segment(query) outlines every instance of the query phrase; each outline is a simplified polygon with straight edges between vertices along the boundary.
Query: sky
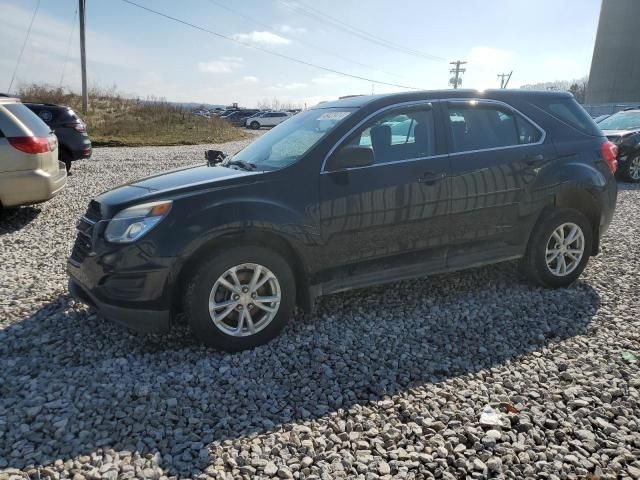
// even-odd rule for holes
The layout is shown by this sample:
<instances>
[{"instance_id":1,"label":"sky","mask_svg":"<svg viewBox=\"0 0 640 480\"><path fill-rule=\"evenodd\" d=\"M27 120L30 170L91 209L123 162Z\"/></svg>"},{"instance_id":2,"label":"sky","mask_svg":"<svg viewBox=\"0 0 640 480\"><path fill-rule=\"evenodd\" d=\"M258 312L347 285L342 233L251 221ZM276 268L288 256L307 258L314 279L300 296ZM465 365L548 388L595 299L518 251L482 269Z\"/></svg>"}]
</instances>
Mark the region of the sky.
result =
<instances>
[{"instance_id":1,"label":"sky","mask_svg":"<svg viewBox=\"0 0 640 480\"><path fill-rule=\"evenodd\" d=\"M386 0L241 0L133 0L139 4L226 37L222 38L140 9L122 0L86 0L87 64L88 85L106 88L114 87L126 96L157 97L172 101L253 106L267 98L308 106L343 95L407 91L399 86L423 89L448 88L450 60L466 60L462 88L499 88L498 73L514 71L508 87L547 81L577 79L589 74L601 0L405 0L397 3ZM76 0L41 0L12 88L32 82L60 85L76 91L80 89L80 64ZM7 91L38 0L0 0L0 91ZM280 57L290 57L332 70L397 86L356 79Z\"/></svg>"}]
</instances>

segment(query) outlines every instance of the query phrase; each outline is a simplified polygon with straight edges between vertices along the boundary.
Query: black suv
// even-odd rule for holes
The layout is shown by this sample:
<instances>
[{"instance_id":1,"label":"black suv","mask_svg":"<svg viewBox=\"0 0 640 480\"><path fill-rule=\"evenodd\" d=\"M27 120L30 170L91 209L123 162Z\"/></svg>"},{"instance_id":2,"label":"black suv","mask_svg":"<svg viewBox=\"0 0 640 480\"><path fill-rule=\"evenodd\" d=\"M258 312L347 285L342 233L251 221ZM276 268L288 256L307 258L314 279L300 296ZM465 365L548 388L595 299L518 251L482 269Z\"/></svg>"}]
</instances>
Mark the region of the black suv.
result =
<instances>
[{"instance_id":1,"label":"black suv","mask_svg":"<svg viewBox=\"0 0 640 480\"><path fill-rule=\"evenodd\" d=\"M618 159L619 166L618 173L624 180L635 183L640 182L640 107L635 108L629 108L619 112L599 122L598 125L609 139L618 146L619 150Z\"/></svg>"},{"instance_id":2,"label":"black suv","mask_svg":"<svg viewBox=\"0 0 640 480\"><path fill-rule=\"evenodd\" d=\"M45 103L23 103L41 118L54 132L58 138L59 146L59 160L64 162L68 173L70 171L72 162L76 160L89 158L92 153L92 145L86 130L86 126L73 110L69 107Z\"/></svg>"},{"instance_id":3,"label":"black suv","mask_svg":"<svg viewBox=\"0 0 640 480\"><path fill-rule=\"evenodd\" d=\"M106 317L143 331L166 331L178 312L182 312L198 338L212 346L227 350L245 349L267 342L283 328L296 305L308 310L317 296L371 285L519 258L524 272L538 285L553 287L567 286L579 277L591 255L598 254L601 237L611 221L616 201L616 149L569 93L506 90L484 92L449 90L348 98L318 106L292 117L232 156L216 152L209 163L157 175L105 192L89 203L68 263L71 291L78 298L98 308Z\"/></svg>"},{"instance_id":4,"label":"black suv","mask_svg":"<svg viewBox=\"0 0 640 480\"><path fill-rule=\"evenodd\" d=\"M244 110L239 110L232 112L227 115L221 117L221 119L225 120L229 122L235 126L244 126L246 119L260 112L260 110L254 109L242 109Z\"/></svg>"}]
</instances>

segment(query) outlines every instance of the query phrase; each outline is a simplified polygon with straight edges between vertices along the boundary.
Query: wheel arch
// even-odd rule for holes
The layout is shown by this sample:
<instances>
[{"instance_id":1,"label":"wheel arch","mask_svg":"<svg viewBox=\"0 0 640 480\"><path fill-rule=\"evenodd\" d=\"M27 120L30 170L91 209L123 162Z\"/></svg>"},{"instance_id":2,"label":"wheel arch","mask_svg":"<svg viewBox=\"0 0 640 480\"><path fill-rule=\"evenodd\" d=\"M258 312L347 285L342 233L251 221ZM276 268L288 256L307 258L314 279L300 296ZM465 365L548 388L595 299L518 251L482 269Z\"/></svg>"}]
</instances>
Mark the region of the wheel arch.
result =
<instances>
[{"instance_id":1,"label":"wheel arch","mask_svg":"<svg viewBox=\"0 0 640 480\"><path fill-rule=\"evenodd\" d=\"M572 208L582 213L589 220L592 230L593 241L591 254L596 256L599 252L600 244L600 222L602 214L602 209L597 200L597 197L587 189L576 187L578 186L568 186L556 194L555 199L555 206L561 208Z\"/></svg>"},{"instance_id":2,"label":"wheel arch","mask_svg":"<svg viewBox=\"0 0 640 480\"><path fill-rule=\"evenodd\" d=\"M296 283L296 304L306 312L311 311L313 303L307 271L303 257L288 239L273 231L258 229L248 229L238 232L224 234L206 241L188 256L181 264L173 277L172 308L174 315L182 310L182 300L189 277L194 274L202 259L226 248L251 245L270 248L277 252L288 262L292 269Z\"/></svg>"}]
</instances>

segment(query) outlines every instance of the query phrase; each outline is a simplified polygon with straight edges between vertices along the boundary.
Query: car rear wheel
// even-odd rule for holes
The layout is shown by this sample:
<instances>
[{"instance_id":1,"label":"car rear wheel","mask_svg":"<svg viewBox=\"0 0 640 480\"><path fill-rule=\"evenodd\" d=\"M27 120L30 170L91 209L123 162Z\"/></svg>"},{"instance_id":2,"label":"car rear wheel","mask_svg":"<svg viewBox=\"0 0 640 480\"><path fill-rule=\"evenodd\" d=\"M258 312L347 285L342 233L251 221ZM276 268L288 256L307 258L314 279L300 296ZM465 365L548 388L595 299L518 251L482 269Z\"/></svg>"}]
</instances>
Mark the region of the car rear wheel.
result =
<instances>
[{"instance_id":1,"label":"car rear wheel","mask_svg":"<svg viewBox=\"0 0 640 480\"><path fill-rule=\"evenodd\" d=\"M260 128L260 124L256 121L252 121L254 122L251 122L250 127L255 130Z\"/></svg>"},{"instance_id":2,"label":"car rear wheel","mask_svg":"<svg viewBox=\"0 0 640 480\"><path fill-rule=\"evenodd\" d=\"M184 300L185 315L196 337L204 343L215 348L228 351L236 351L248 349L266 343L278 335L289 319L295 303L295 282L291 268L285 259L273 251L261 247L243 246L228 250L205 262L197 271L189 283Z\"/></svg>"},{"instance_id":3,"label":"car rear wheel","mask_svg":"<svg viewBox=\"0 0 640 480\"><path fill-rule=\"evenodd\" d=\"M627 161L623 168L624 179L629 182L636 183L640 182L640 155L634 157Z\"/></svg>"},{"instance_id":4,"label":"car rear wheel","mask_svg":"<svg viewBox=\"0 0 640 480\"><path fill-rule=\"evenodd\" d=\"M563 287L571 284L578 278L584 269L590 257L593 239L592 228L588 219L579 211L572 209L560 208L552 211L539 220L530 238L526 254L522 261L522 270L536 284L550 288Z\"/></svg>"}]
</instances>

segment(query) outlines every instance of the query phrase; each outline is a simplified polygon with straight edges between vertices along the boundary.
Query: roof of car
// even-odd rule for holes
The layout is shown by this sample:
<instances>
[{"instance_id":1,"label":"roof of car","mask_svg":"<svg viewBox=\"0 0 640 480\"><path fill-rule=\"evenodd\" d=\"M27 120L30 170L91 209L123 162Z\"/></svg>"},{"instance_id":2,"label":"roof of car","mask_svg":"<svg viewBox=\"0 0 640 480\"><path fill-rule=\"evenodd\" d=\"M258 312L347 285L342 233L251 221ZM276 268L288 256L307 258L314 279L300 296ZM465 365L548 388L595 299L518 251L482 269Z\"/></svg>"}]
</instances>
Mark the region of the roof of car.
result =
<instances>
[{"instance_id":1,"label":"roof of car","mask_svg":"<svg viewBox=\"0 0 640 480\"><path fill-rule=\"evenodd\" d=\"M312 108L327 108L342 107L359 108L374 102L387 103L397 103L411 101L443 99L470 98L486 98L500 100L505 100L524 97L559 97L568 98L573 96L568 92L509 89L487 90L459 89L449 89L445 90L432 90L370 95L351 96L334 101L326 102L319 104Z\"/></svg>"},{"instance_id":2,"label":"roof of car","mask_svg":"<svg viewBox=\"0 0 640 480\"><path fill-rule=\"evenodd\" d=\"M25 105L29 107L36 107L40 108L44 107L52 109L68 109L69 107L61 105L53 104L49 103L33 102L24 102Z\"/></svg>"},{"instance_id":3,"label":"roof of car","mask_svg":"<svg viewBox=\"0 0 640 480\"><path fill-rule=\"evenodd\" d=\"M0 94L0 103L13 103L20 102L20 99L15 97L10 96L6 94Z\"/></svg>"}]
</instances>

